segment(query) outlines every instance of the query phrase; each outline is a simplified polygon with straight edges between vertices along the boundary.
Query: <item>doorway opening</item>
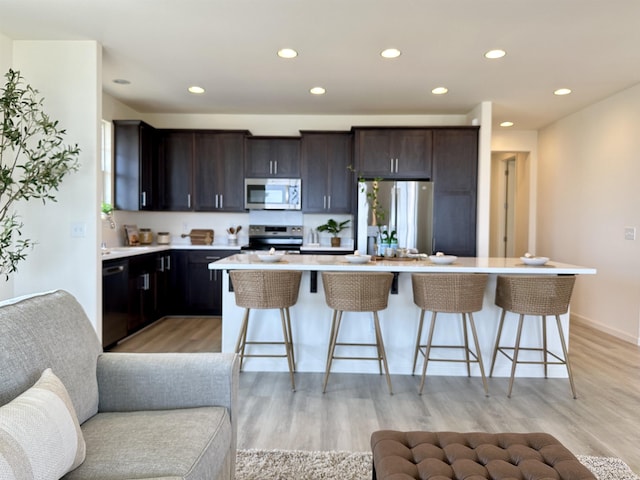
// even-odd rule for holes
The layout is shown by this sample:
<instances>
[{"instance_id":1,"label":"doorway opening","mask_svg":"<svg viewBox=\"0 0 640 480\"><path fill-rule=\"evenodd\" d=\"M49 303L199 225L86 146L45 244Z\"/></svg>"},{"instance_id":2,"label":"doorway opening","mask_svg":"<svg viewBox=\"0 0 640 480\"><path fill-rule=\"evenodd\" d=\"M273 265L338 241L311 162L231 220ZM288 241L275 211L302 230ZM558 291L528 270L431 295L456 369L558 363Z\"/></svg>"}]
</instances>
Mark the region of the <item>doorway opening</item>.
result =
<instances>
[{"instance_id":1,"label":"doorway opening","mask_svg":"<svg viewBox=\"0 0 640 480\"><path fill-rule=\"evenodd\" d=\"M529 250L530 192L530 156L528 152L492 152L490 234L489 250L492 257L519 257Z\"/></svg>"}]
</instances>

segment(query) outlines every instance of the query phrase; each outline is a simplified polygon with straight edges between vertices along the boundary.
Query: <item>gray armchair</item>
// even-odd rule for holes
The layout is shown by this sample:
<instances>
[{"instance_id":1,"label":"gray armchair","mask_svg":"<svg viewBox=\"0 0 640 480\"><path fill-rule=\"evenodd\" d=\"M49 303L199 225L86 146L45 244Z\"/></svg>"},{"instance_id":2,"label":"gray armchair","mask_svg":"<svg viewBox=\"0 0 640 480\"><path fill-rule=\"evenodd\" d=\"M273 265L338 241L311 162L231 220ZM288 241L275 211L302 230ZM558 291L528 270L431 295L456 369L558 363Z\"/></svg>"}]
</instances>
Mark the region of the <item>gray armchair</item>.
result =
<instances>
[{"instance_id":1,"label":"gray armchair","mask_svg":"<svg viewBox=\"0 0 640 480\"><path fill-rule=\"evenodd\" d=\"M189 354L145 354L103 353L97 337L82 308L72 295L61 290L2 304L0 310L0 408L33 386L45 369L50 368L66 388L76 413L86 445L86 457L79 467L69 472L64 479L128 479L132 478L193 479L234 479L237 426L235 415L238 375L238 362L234 354L199 353Z\"/></svg>"}]
</instances>

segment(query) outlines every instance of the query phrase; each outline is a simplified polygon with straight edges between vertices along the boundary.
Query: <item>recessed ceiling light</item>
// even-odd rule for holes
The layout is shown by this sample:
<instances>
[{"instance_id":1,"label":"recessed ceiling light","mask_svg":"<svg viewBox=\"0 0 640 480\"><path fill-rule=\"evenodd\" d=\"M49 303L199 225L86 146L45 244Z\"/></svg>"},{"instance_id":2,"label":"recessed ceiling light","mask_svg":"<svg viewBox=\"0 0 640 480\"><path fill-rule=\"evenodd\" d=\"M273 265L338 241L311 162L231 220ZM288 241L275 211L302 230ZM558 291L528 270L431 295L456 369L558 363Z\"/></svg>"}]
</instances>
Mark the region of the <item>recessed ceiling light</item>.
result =
<instances>
[{"instance_id":1,"label":"recessed ceiling light","mask_svg":"<svg viewBox=\"0 0 640 480\"><path fill-rule=\"evenodd\" d=\"M201 87L197 86L192 86L188 88L188 91L193 94L203 94L205 91L205 89Z\"/></svg>"},{"instance_id":2,"label":"recessed ceiling light","mask_svg":"<svg viewBox=\"0 0 640 480\"><path fill-rule=\"evenodd\" d=\"M321 95L326 93L326 90L322 87L314 87L310 89L310 93L316 95Z\"/></svg>"},{"instance_id":3,"label":"recessed ceiling light","mask_svg":"<svg viewBox=\"0 0 640 480\"><path fill-rule=\"evenodd\" d=\"M503 57L506 55L506 51L505 51L501 49L495 49L487 51L484 55L485 57L489 59L498 59Z\"/></svg>"},{"instance_id":4,"label":"recessed ceiling light","mask_svg":"<svg viewBox=\"0 0 640 480\"><path fill-rule=\"evenodd\" d=\"M437 87L433 89L432 90L431 92L436 95L440 95L445 94L449 91L448 90L446 87Z\"/></svg>"},{"instance_id":5,"label":"recessed ceiling light","mask_svg":"<svg viewBox=\"0 0 640 480\"><path fill-rule=\"evenodd\" d=\"M561 88L554 91L555 96L556 95L561 96L570 94L572 92L571 89L565 88Z\"/></svg>"},{"instance_id":6,"label":"recessed ceiling light","mask_svg":"<svg viewBox=\"0 0 640 480\"><path fill-rule=\"evenodd\" d=\"M509 121L503 121L505 122L501 122L500 125L502 127L511 127L515 124L513 122Z\"/></svg>"},{"instance_id":7,"label":"recessed ceiling light","mask_svg":"<svg viewBox=\"0 0 640 480\"><path fill-rule=\"evenodd\" d=\"M282 58L289 59L297 57L298 53L296 50L289 48L284 48L279 50L278 49L277 55Z\"/></svg>"},{"instance_id":8,"label":"recessed ceiling light","mask_svg":"<svg viewBox=\"0 0 640 480\"><path fill-rule=\"evenodd\" d=\"M401 55L401 51L397 49L393 48L389 48L384 50L379 54L384 58L390 59L399 57Z\"/></svg>"},{"instance_id":9,"label":"recessed ceiling light","mask_svg":"<svg viewBox=\"0 0 640 480\"><path fill-rule=\"evenodd\" d=\"M129 80L123 79L117 78L119 79L114 79L113 82L114 83L121 85L127 85L131 83Z\"/></svg>"}]
</instances>

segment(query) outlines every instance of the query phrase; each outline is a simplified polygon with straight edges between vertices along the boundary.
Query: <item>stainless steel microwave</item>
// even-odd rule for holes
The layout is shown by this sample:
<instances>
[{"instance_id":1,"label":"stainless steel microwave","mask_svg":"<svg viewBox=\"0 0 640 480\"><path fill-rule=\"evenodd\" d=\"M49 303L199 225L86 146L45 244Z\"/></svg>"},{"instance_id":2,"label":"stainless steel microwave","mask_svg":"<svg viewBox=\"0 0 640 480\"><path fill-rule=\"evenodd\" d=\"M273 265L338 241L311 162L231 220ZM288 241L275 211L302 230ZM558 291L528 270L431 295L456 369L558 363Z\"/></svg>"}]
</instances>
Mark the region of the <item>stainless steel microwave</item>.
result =
<instances>
[{"instance_id":1,"label":"stainless steel microwave","mask_svg":"<svg viewBox=\"0 0 640 480\"><path fill-rule=\"evenodd\" d=\"M245 209L301 210L301 179L297 178L293 179L279 178L245 178Z\"/></svg>"}]
</instances>

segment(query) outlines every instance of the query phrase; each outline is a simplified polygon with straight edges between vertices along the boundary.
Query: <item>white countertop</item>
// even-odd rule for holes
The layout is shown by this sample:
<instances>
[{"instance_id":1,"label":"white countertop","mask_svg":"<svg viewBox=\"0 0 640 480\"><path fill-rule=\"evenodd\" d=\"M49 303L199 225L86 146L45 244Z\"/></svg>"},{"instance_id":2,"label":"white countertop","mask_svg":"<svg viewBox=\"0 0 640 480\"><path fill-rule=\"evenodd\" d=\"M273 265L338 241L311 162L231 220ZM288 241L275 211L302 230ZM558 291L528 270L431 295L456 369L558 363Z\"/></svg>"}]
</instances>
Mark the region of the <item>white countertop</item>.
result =
<instances>
[{"instance_id":1,"label":"white countertop","mask_svg":"<svg viewBox=\"0 0 640 480\"><path fill-rule=\"evenodd\" d=\"M103 253L102 260L104 261L129 257L139 255L164 251L175 250L229 250L240 251L241 245L218 244L206 245L193 245L185 243L186 244L155 245L141 246L107 248L105 251L109 253Z\"/></svg>"},{"instance_id":2,"label":"white countertop","mask_svg":"<svg viewBox=\"0 0 640 480\"><path fill-rule=\"evenodd\" d=\"M361 271L416 272L478 273L507 274L596 274L596 268L580 266L557 262L552 260L543 266L530 266L523 264L519 258L460 257L453 264L447 265L434 264L429 260L400 259L394 260L373 260L365 264L353 264L348 262L343 255L284 255L280 261L273 263L262 262L256 254L236 254L209 264L209 269L216 270L253 269L319 271Z\"/></svg>"}]
</instances>

